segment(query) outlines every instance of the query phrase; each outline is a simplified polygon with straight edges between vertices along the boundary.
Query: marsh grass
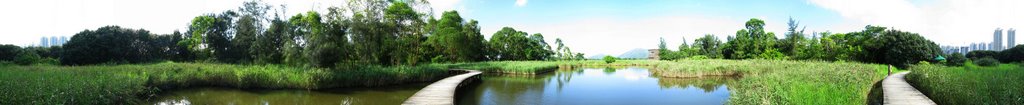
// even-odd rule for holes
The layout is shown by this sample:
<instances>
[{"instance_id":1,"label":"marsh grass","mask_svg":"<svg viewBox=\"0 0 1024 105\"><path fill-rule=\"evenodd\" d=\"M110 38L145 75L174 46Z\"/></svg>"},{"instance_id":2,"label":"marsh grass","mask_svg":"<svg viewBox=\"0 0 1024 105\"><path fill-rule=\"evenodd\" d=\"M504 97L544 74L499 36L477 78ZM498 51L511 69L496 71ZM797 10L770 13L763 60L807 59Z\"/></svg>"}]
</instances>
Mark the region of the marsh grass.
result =
<instances>
[{"instance_id":1,"label":"marsh grass","mask_svg":"<svg viewBox=\"0 0 1024 105\"><path fill-rule=\"evenodd\" d=\"M537 74L549 72L559 69L559 62L547 61L493 61L491 62L482 62L464 63L442 64L430 64L433 66L439 66L447 68L459 69L463 69L478 70L488 73L513 74L528 74L532 75Z\"/></svg>"},{"instance_id":2,"label":"marsh grass","mask_svg":"<svg viewBox=\"0 0 1024 105\"><path fill-rule=\"evenodd\" d=\"M156 64L130 65L84 66L0 66L0 85L0 101L2 105L19 104L135 104L153 96L162 91L193 87L222 87L246 89L319 89L343 87L362 87L377 86L415 82L432 81L449 75L445 67L428 65L420 66L404 66L382 67L374 66L352 67L331 70L314 68L292 67L273 65L243 65L196 63L160 63Z\"/></svg>"},{"instance_id":3,"label":"marsh grass","mask_svg":"<svg viewBox=\"0 0 1024 105\"><path fill-rule=\"evenodd\" d=\"M920 65L911 67L911 73L906 76L908 82L938 104L963 105L972 105L987 104L998 105L1019 104L1024 103L1024 82L1020 82L1024 79L1024 68L1017 64L1003 64L992 67L983 67L970 64L960 67L951 67L936 65Z\"/></svg>"},{"instance_id":4,"label":"marsh grass","mask_svg":"<svg viewBox=\"0 0 1024 105\"><path fill-rule=\"evenodd\" d=\"M687 60L665 61L643 60L626 60L608 64L596 61L579 61L563 62L563 65L582 66L641 66L650 67L653 75L670 78L711 78L724 76L740 78L733 82L726 82L731 93L729 104L738 104L742 105L753 104L780 104L784 105L795 104L848 104L852 105L859 104L868 104L870 99L869 95L875 83L886 77L886 65L854 63L845 62L801 61L759 60L731 60L707 59L705 60Z\"/></svg>"}]
</instances>

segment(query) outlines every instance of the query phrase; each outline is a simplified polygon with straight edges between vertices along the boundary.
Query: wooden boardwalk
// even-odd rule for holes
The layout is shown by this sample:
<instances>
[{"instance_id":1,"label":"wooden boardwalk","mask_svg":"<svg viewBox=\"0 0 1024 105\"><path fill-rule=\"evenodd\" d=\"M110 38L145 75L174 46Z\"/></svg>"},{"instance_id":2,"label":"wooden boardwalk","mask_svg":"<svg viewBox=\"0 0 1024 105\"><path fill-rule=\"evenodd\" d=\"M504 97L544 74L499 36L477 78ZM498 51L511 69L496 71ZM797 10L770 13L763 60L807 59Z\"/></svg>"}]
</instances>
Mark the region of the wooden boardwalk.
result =
<instances>
[{"instance_id":1,"label":"wooden boardwalk","mask_svg":"<svg viewBox=\"0 0 1024 105\"><path fill-rule=\"evenodd\" d=\"M462 74L445 78L439 81L433 83L425 87L406 100L404 101L403 105L453 105L455 100L455 93L457 89L463 82L465 80L478 75L482 73L482 72L474 70L460 70L463 71L467 71L467 73Z\"/></svg>"},{"instance_id":2,"label":"wooden boardwalk","mask_svg":"<svg viewBox=\"0 0 1024 105\"><path fill-rule=\"evenodd\" d=\"M886 105L935 105L935 103L926 96L906 82L904 78L909 72L899 72L901 73L896 73L889 76L884 79L882 85L883 89L884 103Z\"/></svg>"}]
</instances>

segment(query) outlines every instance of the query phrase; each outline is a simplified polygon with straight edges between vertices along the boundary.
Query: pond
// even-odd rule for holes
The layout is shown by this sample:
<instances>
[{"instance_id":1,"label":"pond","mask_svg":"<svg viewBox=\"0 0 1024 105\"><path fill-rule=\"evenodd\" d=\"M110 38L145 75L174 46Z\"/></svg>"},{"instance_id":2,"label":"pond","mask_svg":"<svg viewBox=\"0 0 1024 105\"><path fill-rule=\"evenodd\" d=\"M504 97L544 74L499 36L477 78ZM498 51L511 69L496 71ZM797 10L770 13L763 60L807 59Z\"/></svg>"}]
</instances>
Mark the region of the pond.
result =
<instances>
[{"instance_id":1,"label":"pond","mask_svg":"<svg viewBox=\"0 0 1024 105\"><path fill-rule=\"evenodd\" d=\"M210 105L302 105L395 105L400 104L407 98L411 96L416 92L427 85L428 83L413 84L383 87L365 88L349 88L337 89L315 90L245 90L229 88L200 88L177 90L162 94L155 99L150 99L153 101L149 104L164 105L191 104Z\"/></svg>"},{"instance_id":2,"label":"pond","mask_svg":"<svg viewBox=\"0 0 1024 105\"><path fill-rule=\"evenodd\" d=\"M558 70L548 73L536 75L482 75L481 80L460 89L457 95L457 104L479 104L483 105L504 104L547 104L570 105L619 104L637 105L662 104L723 104L730 98L726 83L737 79L732 77L712 77L679 79L681 78L663 78L655 77L645 68L633 67L623 68L592 68L569 70ZM398 105L428 84L428 82L394 86L366 88L348 88L317 90L248 90L228 88L196 88L170 91L150 100L150 104L168 105L173 104L202 104L225 105L236 104L240 105L271 104L306 104L319 105L323 104L342 105Z\"/></svg>"},{"instance_id":3,"label":"pond","mask_svg":"<svg viewBox=\"0 0 1024 105\"><path fill-rule=\"evenodd\" d=\"M457 96L457 104L483 105L504 104L514 103L519 104L572 105L618 104L626 105L681 104L717 105L725 104L729 97L729 91L725 82L736 81L735 77L712 77L679 79L681 78L661 78L652 76L648 69L637 67L628 67L626 68L589 68L573 70L559 70L549 73L531 76L484 75L481 82L462 89Z\"/></svg>"}]
</instances>

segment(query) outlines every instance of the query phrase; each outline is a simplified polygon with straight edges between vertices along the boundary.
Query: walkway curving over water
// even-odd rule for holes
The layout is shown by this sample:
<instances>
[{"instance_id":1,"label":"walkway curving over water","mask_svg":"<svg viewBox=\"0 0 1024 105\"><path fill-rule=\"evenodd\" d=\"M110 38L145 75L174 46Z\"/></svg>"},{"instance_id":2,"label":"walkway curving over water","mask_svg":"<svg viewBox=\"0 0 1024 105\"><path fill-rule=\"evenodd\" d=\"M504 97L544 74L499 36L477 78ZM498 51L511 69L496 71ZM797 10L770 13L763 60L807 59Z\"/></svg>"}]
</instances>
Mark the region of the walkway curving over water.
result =
<instances>
[{"instance_id":1,"label":"walkway curving over water","mask_svg":"<svg viewBox=\"0 0 1024 105\"><path fill-rule=\"evenodd\" d=\"M433 83L425 87L406 100L402 105L453 105L455 100L455 93L457 89L463 81L469 78L473 77L482 73L482 72L474 70L458 70L461 71L467 71L467 73L449 77ZM456 68L452 70L457 70Z\"/></svg>"},{"instance_id":2,"label":"walkway curving over water","mask_svg":"<svg viewBox=\"0 0 1024 105\"><path fill-rule=\"evenodd\" d=\"M906 82L904 78L909 72L899 72L901 73L896 73L889 76L884 79L882 84L884 100L884 105L935 105L935 103L926 96Z\"/></svg>"}]
</instances>

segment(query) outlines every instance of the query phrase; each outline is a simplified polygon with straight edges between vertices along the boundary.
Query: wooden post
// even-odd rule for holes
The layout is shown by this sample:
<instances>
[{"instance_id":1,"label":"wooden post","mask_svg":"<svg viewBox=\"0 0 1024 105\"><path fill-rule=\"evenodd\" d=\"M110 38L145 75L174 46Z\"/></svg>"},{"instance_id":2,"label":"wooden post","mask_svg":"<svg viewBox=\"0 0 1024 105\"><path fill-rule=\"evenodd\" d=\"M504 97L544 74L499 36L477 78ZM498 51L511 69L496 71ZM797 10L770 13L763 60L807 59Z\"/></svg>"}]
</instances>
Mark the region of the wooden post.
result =
<instances>
[{"instance_id":1,"label":"wooden post","mask_svg":"<svg viewBox=\"0 0 1024 105\"><path fill-rule=\"evenodd\" d=\"M892 65L887 65L887 75L891 75L891 71Z\"/></svg>"}]
</instances>

